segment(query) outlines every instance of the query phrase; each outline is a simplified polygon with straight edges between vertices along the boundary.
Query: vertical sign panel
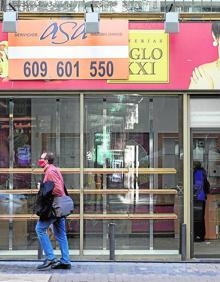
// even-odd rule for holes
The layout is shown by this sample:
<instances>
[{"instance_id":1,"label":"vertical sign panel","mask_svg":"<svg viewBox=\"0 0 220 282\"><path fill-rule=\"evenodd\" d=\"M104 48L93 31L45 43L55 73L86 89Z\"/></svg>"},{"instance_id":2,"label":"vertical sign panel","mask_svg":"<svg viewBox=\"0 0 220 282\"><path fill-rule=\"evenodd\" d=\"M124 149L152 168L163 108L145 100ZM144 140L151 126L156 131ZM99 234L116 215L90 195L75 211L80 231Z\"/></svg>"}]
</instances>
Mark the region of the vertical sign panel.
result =
<instances>
[{"instance_id":1,"label":"vertical sign panel","mask_svg":"<svg viewBox=\"0 0 220 282\"><path fill-rule=\"evenodd\" d=\"M129 78L127 81L123 80L109 80L108 83L169 83L169 35L162 30L130 30L129 33Z\"/></svg>"}]
</instances>

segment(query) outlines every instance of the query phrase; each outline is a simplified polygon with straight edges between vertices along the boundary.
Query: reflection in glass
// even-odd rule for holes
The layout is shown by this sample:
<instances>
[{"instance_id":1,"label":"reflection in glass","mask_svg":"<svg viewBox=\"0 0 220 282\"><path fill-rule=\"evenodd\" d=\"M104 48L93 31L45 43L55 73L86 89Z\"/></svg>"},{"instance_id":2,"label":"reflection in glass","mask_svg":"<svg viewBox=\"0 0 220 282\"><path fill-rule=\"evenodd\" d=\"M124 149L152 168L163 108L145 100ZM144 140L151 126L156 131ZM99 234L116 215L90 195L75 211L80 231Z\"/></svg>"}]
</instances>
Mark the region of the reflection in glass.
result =
<instances>
[{"instance_id":1,"label":"reflection in glass","mask_svg":"<svg viewBox=\"0 0 220 282\"><path fill-rule=\"evenodd\" d=\"M210 184L209 193L205 202L205 241L197 242L196 240L194 243L194 255L198 255L215 256L215 255L219 256L220 219L219 217L220 190L220 148L219 144L220 138L220 134L219 129L215 128L210 128L209 130L203 129L193 129L192 138L192 165L196 162L200 162L202 166L207 172L207 178ZM194 214L194 222L193 226L200 226L201 219L200 218L201 212L195 203L193 208ZM195 234L200 234L198 230L194 230ZM214 121L213 126L216 127Z\"/></svg>"},{"instance_id":2,"label":"reflection in glass","mask_svg":"<svg viewBox=\"0 0 220 282\"><path fill-rule=\"evenodd\" d=\"M79 249L80 236L84 238L83 250L108 251L108 224L112 222L116 223L116 245L118 250L127 252L137 250L141 253L164 250L178 253L179 235L179 225L182 221L183 198L182 183L182 101L180 96L148 96L135 94L123 95L112 94L108 95L85 95L83 148L80 148L80 110L79 96L54 98L55 97L17 98L12 100L0 99L1 121L0 135L1 151L0 168L11 167L22 169L35 168L40 154L45 150L55 151L57 165L67 170L80 167L80 149L84 151L83 199L79 196L80 182L79 173L68 173L63 175L67 188L76 189L73 195L75 206L75 214L80 216L80 203L83 209L82 223L84 228L84 234L80 234L80 219L68 220L67 224L70 247L75 250ZM5 239L1 241L0 247L4 250L37 250L38 246L35 230L35 222L31 220L10 220L2 223L2 235ZM1 215L31 215L36 195L22 193L18 194L11 194L1 193ZM1 175L0 190L10 189L19 192L23 189L28 190L36 188L36 182L42 179L42 175L36 175L29 173L16 173ZM167 174L149 174L149 169L164 169L171 168L173 173ZM11 133L12 137L8 143L8 138ZM166 110L172 107L172 111ZM164 220L159 218L165 216Z\"/></svg>"},{"instance_id":3,"label":"reflection in glass","mask_svg":"<svg viewBox=\"0 0 220 282\"><path fill-rule=\"evenodd\" d=\"M56 158L56 165L69 168L79 167L79 96L70 99L38 98L28 98L4 99L0 99L0 168L16 168L25 170L32 168L37 168L37 161L43 151L54 151ZM36 194L29 194L30 189L36 189L38 181L42 180L43 175L37 175L29 173L18 173L4 174L0 173L0 190L11 190L16 193L5 193L6 191L0 195L0 211L1 215L11 216L18 215L29 216L33 214ZM10 219L2 223L2 238L0 247L4 249L21 250L25 249L34 250L38 249L38 243L35 232L35 222L32 220L14 220ZM68 221L68 236L73 249L79 248L79 226L76 221L72 222ZM79 175L75 174L64 175L65 184L67 188L75 189L79 189ZM75 211L79 214L79 196L74 194ZM28 193L20 192L21 189L28 191ZM74 122L67 122L72 120Z\"/></svg>"},{"instance_id":4,"label":"reflection in glass","mask_svg":"<svg viewBox=\"0 0 220 282\"><path fill-rule=\"evenodd\" d=\"M109 215L118 218L112 220L116 225L117 238L119 249L133 249L137 247L133 238L140 240L139 250L160 249L178 249L179 225L182 220L182 198L176 191L177 185L182 186L182 160L181 156L182 146L181 128L179 128L179 102L177 97L154 97L150 98L139 95L114 95L101 97L85 97L85 157L84 162L86 167L95 169L94 174L84 174L84 189L92 190L90 193L84 192L84 213L92 215L95 219L86 221L84 228L84 237L85 249L96 249L103 250L107 249L106 235L108 231L108 220L96 219L97 215ZM151 167L172 168L177 169L177 174L157 175L151 175L138 171L142 168L146 169ZM127 216L123 221L123 216L131 215L135 217L141 214L146 217L150 213L157 214L168 214L167 220L152 221L146 218L144 220L138 219L129 220ZM149 195L148 189L173 189L172 195ZM153 243L152 238L160 238L161 236L167 239L159 243L157 239ZM177 214L177 220L169 219L169 215ZM102 173L103 169L113 169L113 172ZM171 106L173 110L169 113L164 110ZM126 174L121 170L127 169ZM118 230L127 230L124 233Z\"/></svg>"},{"instance_id":5,"label":"reflection in glass","mask_svg":"<svg viewBox=\"0 0 220 282\"><path fill-rule=\"evenodd\" d=\"M169 10L171 4L173 4L173 1L165 0L166 1L160 0L96 0L92 1L95 11L111 13L126 13L159 12L164 12ZM15 7L17 11L22 12L69 12L78 13L82 12L84 13L86 9L90 9L90 5L91 1L79 0L80 1L70 0L46 0L42 1L24 0L11 0L10 3ZM220 5L218 0L207 1L197 0L181 0L175 2L175 11L182 12L211 12L209 11L215 12L219 11Z\"/></svg>"}]
</instances>

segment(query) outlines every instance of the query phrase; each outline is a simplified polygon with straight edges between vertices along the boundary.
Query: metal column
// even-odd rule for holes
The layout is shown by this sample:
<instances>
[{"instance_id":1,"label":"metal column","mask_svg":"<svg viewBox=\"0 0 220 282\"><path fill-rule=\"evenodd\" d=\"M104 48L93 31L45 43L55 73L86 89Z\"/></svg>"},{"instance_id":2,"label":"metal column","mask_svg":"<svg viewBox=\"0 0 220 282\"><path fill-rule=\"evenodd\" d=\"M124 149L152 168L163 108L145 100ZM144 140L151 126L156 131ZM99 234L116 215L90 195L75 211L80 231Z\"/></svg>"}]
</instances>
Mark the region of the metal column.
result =
<instances>
[{"instance_id":1,"label":"metal column","mask_svg":"<svg viewBox=\"0 0 220 282\"><path fill-rule=\"evenodd\" d=\"M187 94L183 94L183 143L184 153L183 168L184 190L183 188L184 194L184 224L186 224L186 259L190 259L190 231L191 233L190 224L190 207L189 209L190 203L190 151L190 135L189 114L189 98Z\"/></svg>"},{"instance_id":2,"label":"metal column","mask_svg":"<svg viewBox=\"0 0 220 282\"><path fill-rule=\"evenodd\" d=\"M107 133L107 115L106 100L104 97L103 102L103 163L103 168L106 168L106 159L107 141L107 137L106 139ZM106 220L103 220L103 250L106 250L107 248L107 224ZM103 196L103 214L107 214L107 197L104 193ZM103 176L103 190L106 190L107 183L106 178L107 177L104 173Z\"/></svg>"},{"instance_id":3,"label":"metal column","mask_svg":"<svg viewBox=\"0 0 220 282\"><path fill-rule=\"evenodd\" d=\"M9 168L12 169L14 165L14 126L13 122L14 116L14 101L11 99L10 98L9 105ZM11 218L9 221L9 238L8 236L9 244L9 250L12 250L13 248L13 221ZM13 213L13 194L9 194L9 215L12 215ZM13 190L13 175L11 172L9 175L9 190Z\"/></svg>"},{"instance_id":4,"label":"metal column","mask_svg":"<svg viewBox=\"0 0 220 282\"><path fill-rule=\"evenodd\" d=\"M154 167L154 137L153 118L153 100L152 97L149 101L149 144L149 154L150 168ZM153 250L154 248L154 240L153 242L154 236L154 227L153 229L154 220L149 220L149 230L150 250ZM152 214L153 214L154 210L154 197L151 193L149 196L149 213ZM154 187L154 175L151 174L149 177L149 189L153 189Z\"/></svg>"},{"instance_id":5,"label":"metal column","mask_svg":"<svg viewBox=\"0 0 220 282\"><path fill-rule=\"evenodd\" d=\"M84 196L83 191L84 185L84 181L83 177L84 177L83 173L84 163L84 153L83 149L84 143L84 94L82 93L80 93L80 254L81 258L83 256L84 240L83 242L84 236L84 222L83 218L84 214Z\"/></svg>"},{"instance_id":6,"label":"metal column","mask_svg":"<svg viewBox=\"0 0 220 282\"><path fill-rule=\"evenodd\" d=\"M61 113L60 108L60 99L56 99L56 137L55 141L56 143L55 147L56 155L56 161L58 166L60 166L60 111Z\"/></svg>"}]
</instances>

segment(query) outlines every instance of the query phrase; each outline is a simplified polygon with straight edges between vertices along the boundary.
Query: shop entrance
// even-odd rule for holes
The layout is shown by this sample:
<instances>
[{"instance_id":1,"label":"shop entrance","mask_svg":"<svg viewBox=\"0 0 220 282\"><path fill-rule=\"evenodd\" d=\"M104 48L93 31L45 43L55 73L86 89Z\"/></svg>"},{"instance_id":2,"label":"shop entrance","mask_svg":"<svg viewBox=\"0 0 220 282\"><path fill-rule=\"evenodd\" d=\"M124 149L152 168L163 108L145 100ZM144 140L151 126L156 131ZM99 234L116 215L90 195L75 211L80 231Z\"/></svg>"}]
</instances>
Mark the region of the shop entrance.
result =
<instances>
[{"instance_id":1,"label":"shop entrance","mask_svg":"<svg viewBox=\"0 0 220 282\"><path fill-rule=\"evenodd\" d=\"M193 256L198 257L220 257L220 129L204 129L194 128L192 131L192 148L191 152L192 160L192 179L191 184L192 210L192 234ZM203 188L206 195L204 199L202 195L198 200L198 183L199 173L195 174L195 171L201 163L207 175L207 178L210 184L210 188L208 190L208 185L204 182Z\"/></svg>"},{"instance_id":2,"label":"shop entrance","mask_svg":"<svg viewBox=\"0 0 220 282\"><path fill-rule=\"evenodd\" d=\"M16 97L12 99L5 98L0 100L0 199L1 203L0 218L2 237L0 241L0 256L10 255L36 258L38 254L38 241L36 237L35 227L37 218L33 212L33 207L37 190L35 184L43 178L36 163L42 151L53 151L56 157L56 165L60 167L67 189L74 200L75 212L67 218L67 233L71 256L107 259L109 255L108 227L110 223L115 223L115 253L118 259L142 259L169 256L176 259L180 259L180 226L183 221L183 155L182 120L182 96L151 96L134 94L124 95L108 94L77 95L70 96L50 97L37 96L22 98ZM173 111L166 111L170 106ZM59 251L55 242L56 253Z\"/></svg>"}]
</instances>

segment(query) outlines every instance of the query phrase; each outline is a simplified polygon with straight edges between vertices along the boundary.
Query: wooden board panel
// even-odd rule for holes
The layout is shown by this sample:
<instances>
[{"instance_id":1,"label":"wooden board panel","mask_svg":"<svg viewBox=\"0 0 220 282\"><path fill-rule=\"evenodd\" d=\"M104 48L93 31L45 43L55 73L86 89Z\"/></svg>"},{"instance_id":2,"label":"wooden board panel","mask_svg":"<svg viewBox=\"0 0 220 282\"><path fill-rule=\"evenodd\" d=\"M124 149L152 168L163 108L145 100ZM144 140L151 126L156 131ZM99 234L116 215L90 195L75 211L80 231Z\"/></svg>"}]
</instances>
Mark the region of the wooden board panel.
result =
<instances>
[{"instance_id":1,"label":"wooden board panel","mask_svg":"<svg viewBox=\"0 0 220 282\"><path fill-rule=\"evenodd\" d=\"M143 189L135 190L124 188L126 189L105 189L107 190L99 189L84 189L83 192L85 194L126 194L132 192L142 194L146 194L165 195L169 195L173 194L173 195L177 194L177 191L173 189ZM38 189L18 189L10 190L6 189L8 190L0 190L0 194L36 194L38 193ZM71 194L79 194L81 190L77 189L68 189L68 193Z\"/></svg>"},{"instance_id":2,"label":"wooden board panel","mask_svg":"<svg viewBox=\"0 0 220 282\"><path fill-rule=\"evenodd\" d=\"M173 168L142 168L136 169L118 168L120 169L114 168L84 168L83 171L84 174L109 174L118 173L125 174L129 173L148 174L175 174L177 169ZM26 174L43 174L43 170L42 169L30 168L0 168L0 173L6 173L21 174L19 173ZM79 174L80 172L80 168L60 168L60 171L64 174Z\"/></svg>"},{"instance_id":3,"label":"wooden board panel","mask_svg":"<svg viewBox=\"0 0 220 282\"><path fill-rule=\"evenodd\" d=\"M161 213L157 213L159 214L84 214L83 218L87 220L113 220L111 219L120 220L147 220L151 219L160 220L165 220L169 219L171 220L175 220L177 219L177 215L172 213L166 213L168 214ZM0 217L0 221L3 220L16 220L14 221L21 220L37 220L38 216L37 215L29 214L11 214L13 215L5 214L1 214ZM77 220L81 219L79 214L74 214L67 217L69 218L66 219L73 220Z\"/></svg>"}]
</instances>

